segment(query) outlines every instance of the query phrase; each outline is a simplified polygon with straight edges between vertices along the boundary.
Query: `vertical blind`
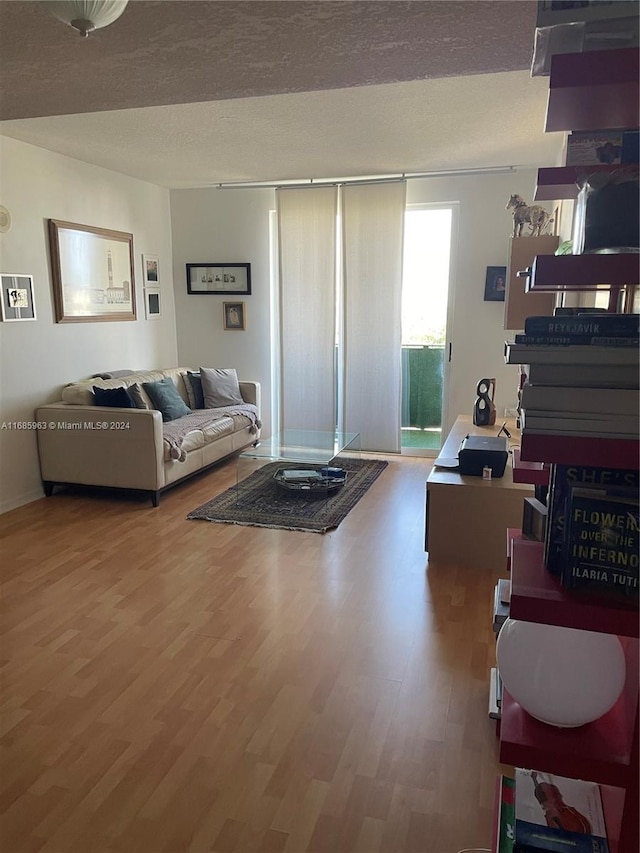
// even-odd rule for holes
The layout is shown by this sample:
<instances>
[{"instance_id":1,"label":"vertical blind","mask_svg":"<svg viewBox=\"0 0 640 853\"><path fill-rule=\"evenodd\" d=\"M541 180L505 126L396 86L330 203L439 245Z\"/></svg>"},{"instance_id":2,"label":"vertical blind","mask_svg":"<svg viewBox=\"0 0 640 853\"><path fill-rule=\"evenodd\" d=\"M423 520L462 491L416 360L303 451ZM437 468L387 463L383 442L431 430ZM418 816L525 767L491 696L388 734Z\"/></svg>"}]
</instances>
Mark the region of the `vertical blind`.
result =
<instances>
[{"instance_id":1,"label":"vertical blind","mask_svg":"<svg viewBox=\"0 0 640 853\"><path fill-rule=\"evenodd\" d=\"M341 430L360 433L362 450L399 453L401 416L401 294L404 216L406 203L406 181L395 181L387 183L344 186L339 194L337 187L278 189L278 216L280 271L281 384L280 391L280 422L282 428ZM341 221L340 242L336 241L337 223Z\"/></svg>"},{"instance_id":2,"label":"vertical blind","mask_svg":"<svg viewBox=\"0 0 640 853\"><path fill-rule=\"evenodd\" d=\"M345 186L343 190L342 222L343 226L344 377L343 420L345 431L360 432L362 447L370 451L399 452L401 439L401 295L404 219L406 203L406 182Z\"/></svg>"},{"instance_id":3,"label":"vertical blind","mask_svg":"<svg viewBox=\"0 0 640 853\"><path fill-rule=\"evenodd\" d=\"M280 428L333 431L336 425L335 328L337 187L279 189L277 195L280 272Z\"/></svg>"}]
</instances>

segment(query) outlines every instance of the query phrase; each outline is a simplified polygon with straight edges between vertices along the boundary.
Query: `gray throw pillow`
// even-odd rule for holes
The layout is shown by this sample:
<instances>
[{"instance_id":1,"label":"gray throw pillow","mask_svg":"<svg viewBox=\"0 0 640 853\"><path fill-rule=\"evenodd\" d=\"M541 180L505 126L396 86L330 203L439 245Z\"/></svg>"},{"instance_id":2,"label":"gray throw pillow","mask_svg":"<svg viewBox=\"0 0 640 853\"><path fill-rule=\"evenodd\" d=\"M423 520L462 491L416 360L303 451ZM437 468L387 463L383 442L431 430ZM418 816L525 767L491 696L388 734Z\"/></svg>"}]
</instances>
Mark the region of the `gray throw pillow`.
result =
<instances>
[{"instance_id":1,"label":"gray throw pillow","mask_svg":"<svg viewBox=\"0 0 640 853\"><path fill-rule=\"evenodd\" d=\"M244 403L240 390L236 369L218 369L201 367L200 372L205 408L215 408Z\"/></svg>"},{"instance_id":2,"label":"gray throw pillow","mask_svg":"<svg viewBox=\"0 0 640 853\"><path fill-rule=\"evenodd\" d=\"M140 386L136 382L127 388L127 392L135 408L140 409L148 409L148 405L142 393Z\"/></svg>"}]
</instances>

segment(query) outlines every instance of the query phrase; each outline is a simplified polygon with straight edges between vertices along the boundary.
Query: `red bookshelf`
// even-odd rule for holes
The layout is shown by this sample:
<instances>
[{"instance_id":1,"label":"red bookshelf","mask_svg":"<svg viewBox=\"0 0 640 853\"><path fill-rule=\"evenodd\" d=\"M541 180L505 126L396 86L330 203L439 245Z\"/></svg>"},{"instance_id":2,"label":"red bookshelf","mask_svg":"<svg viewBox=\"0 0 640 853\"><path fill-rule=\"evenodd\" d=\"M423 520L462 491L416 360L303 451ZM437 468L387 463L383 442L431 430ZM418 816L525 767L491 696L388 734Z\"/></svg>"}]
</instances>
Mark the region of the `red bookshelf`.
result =
<instances>
[{"instance_id":1,"label":"red bookshelf","mask_svg":"<svg viewBox=\"0 0 640 853\"><path fill-rule=\"evenodd\" d=\"M615 706L600 719L575 729L559 728L536 721L503 689L500 728L500 762L600 783L611 853L630 853L639 849L638 803L639 799L639 624L637 605L585 590L566 589L544 567L544 544L522 538L518 531L507 531L511 577L510 617L540 624L564 626L618 635L626 652L627 676L623 692ZM629 129L640 126L639 50L635 48L556 55L551 60L546 131ZM526 292L590 291L603 286L610 288L609 310L619 310L619 293L632 294L632 287L640 284L640 267L637 254L535 256L526 283ZM537 433L525 428L522 434L519 454L514 453L514 477L539 477L546 464L558 463L637 470L640 457L639 438L623 439ZM539 169L535 198L542 200L572 199L577 195L576 178L585 173L639 170L637 165L619 166L570 166Z\"/></svg>"},{"instance_id":2,"label":"red bookshelf","mask_svg":"<svg viewBox=\"0 0 640 853\"><path fill-rule=\"evenodd\" d=\"M596 289L603 285L618 287L629 285L638 285L640 281L640 266L637 253L623 253L617 254L550 255L537 255L532 263L530 275L526 279L525 292L573 291L587 291Z\"/></svg>"},{"instance_id":3,"label":"red bookshelf","mask_svg":"<svg viewBox=\"0 0 640 853\"><path fill-rule=\"evenodd\" d=\"M639 616L637 607L617 599L607 599L602 592L576 590L564 588L557 577L545 569L543 558L544 544L515 536L511 541L511 591L510 616L515 619L613 634L635 638L639 636Z\"/></svg>"},{"instance_id":4,"label":"red bookshelf","mask_svg":"<svg viewBox=\"0 0 640 853\"><path fill-rule=\"evenodd\" d=\"M549 481L550 471L549 466L545 463L526 461L521 458L521 451L517 448L513 450L513 481L515 482L536 485L548 485Z\"/></svg>"},{"instance_id":5,"label":"red bookshelf","mask_svg":"<svg viewBox=\"0 0 640 853\"><path fill-rule=\"evenodd\" d=\"M634 469L638 467L640 452L640 441L635 439L618 439L565 435L551 435L525 430L521 436L521 459L528 461L536 461L542 458L551 463L584 465L600 467Z\"/></svg>"},{"instance_id":6,"label":"red bookshelf","mask_svg":"<svg viewBox=\"0 0 640 853\"><path fill-rule=\"evenodd\" d=\"M638 73L639 53L637 47L613 50L553 55L551 60L550 81L545 131L575 130L594 130L618 128L636 128L640 123L639 111L640 93Z\"/></svg>"},{"instance_id":7,"label":"red bookshelf","mask_svg":"<svg viewBox=\"0 0 640 853\"><path fill-rule=\"evenodd\" d=\"M620 832L623 820L625 797L625 793L624 789L614 787L601 784L600 789L607 830L607 837L610 853L626 853L620 845Z\"/></svg>"},{"instance_id":8,"label":"red bookshelf","mask_svg":"<svg viewBox=\"0 0 640 853\"><path fill-rule=\"evenodd\" d=\"M500 761L514 766L532 768L566 777L584 779L624 789L630 784L633 773L632 762L633 739L629 732L633 725L633 713L624 694L616 705L600 719L581 727L570 729L553 727L534 719L503 689L501 728Z\"/></svg>"},{"instance_id":9,"label":"red bookshelf","mask_svg":"<svg viewBox=\"0 0 640 853\"><path fill-rule=\"evenodd\" d=\"M639 169L638 164L619 164L615 165L596 164L592 165L577 165L539 168L534 200L543 200L576 199L579 190L577 182L581 176L599 173L610 174L614 172L638 173Z\"/></svg>"},{"instance_id":10,"label":"red bookshelf","mask_svg":"<svg viewBox=\"0 0 640 853\"><path fill-rule=\"evenodd\" d=\"M638 711L638 641L627 639L624 643L627 662L627 680L619 700L609 712L597 720L577 728L560 728L540 722L523 710L504 687L501 713L500 762L516 766L533 768L567 777L585 779L626 789L634 780L634 724Z\"/></svg>"}]
</instances>

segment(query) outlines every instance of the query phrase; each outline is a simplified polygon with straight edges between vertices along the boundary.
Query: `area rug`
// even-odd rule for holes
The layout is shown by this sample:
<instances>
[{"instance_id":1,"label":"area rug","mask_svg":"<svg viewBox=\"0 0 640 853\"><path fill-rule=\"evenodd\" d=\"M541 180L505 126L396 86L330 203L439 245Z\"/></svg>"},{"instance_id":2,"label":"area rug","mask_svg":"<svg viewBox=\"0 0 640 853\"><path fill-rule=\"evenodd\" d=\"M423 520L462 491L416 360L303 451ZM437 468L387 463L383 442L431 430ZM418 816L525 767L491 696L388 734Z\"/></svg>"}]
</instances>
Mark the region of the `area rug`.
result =
<instances>
[{"instance_id":1,"label":"area rug","mask_svg":"<svg viewBox=\"0 0 640 853\"><path fill-rule=\"evenodd\" d=\"M291 491L278 484L274 479L274 473L280 469L308 467L293 463L276 462L267 464L233 487L188 514L187 518L214 522L311 532L324 533L337 527L387 466L387 461L353 459L340 459L340 464L347 472L346 483L333 493L319 495L303 491Z\"/></svg>"}]
</instances>

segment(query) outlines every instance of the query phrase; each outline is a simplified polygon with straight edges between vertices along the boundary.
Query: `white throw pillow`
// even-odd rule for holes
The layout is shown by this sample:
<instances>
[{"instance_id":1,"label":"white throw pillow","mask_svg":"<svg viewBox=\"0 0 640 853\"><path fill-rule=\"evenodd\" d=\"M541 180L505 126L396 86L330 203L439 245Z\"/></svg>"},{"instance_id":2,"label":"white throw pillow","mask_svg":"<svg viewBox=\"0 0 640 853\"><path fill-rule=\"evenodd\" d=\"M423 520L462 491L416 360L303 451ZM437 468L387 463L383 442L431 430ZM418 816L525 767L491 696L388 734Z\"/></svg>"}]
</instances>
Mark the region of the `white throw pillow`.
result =
<instances>
[{"instance_id":1,"label":"white throw pillow","mask_svg":"<svg viewBox=\"0 0 640 853\"><path fill-rule=\"evenodd\" d=\"M205 409L215 408L244 403L240 390L236 369L220 369L200 367L200 375L202 383Z\"/></svg>"}]
</instances>

